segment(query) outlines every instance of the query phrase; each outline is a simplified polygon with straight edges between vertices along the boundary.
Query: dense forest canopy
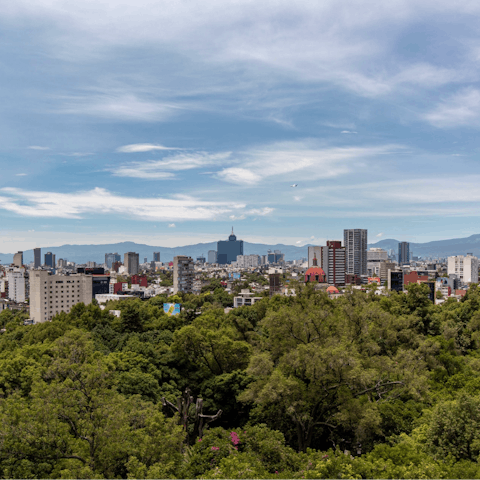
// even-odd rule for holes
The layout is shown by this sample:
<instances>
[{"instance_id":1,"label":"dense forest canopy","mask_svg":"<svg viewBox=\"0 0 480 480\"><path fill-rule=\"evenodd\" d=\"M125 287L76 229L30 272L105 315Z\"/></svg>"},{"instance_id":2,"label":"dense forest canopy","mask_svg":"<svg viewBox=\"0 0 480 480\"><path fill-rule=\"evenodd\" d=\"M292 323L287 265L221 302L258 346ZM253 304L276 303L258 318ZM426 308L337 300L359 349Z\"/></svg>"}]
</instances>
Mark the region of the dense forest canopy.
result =
<instances>
[{"instance_id":1,"label":"dense forest canopy","mask_svg":"<svg viewBox=\"0 0 480 480\"><path fill-rule=\"evenodd\" d=\"M46 324L24 325L25 313L0 312L0 418L0 475L6 478L480 478L480 290L473 286L461 301L451 300L436 306L429 301L426 285L410 284L407 294L376 295L374 289L368 292L352 291L335 300L309 287L298 287L296 297L274 296L224 314L224 307L231 305L232 297L214 283L201 294L112 302L102 311L97 304L74 306L69 314L62 313ZM182 302L183 312L174 318L164 314L163 303L167 301ZM110 314L109 310L121 310L120 318Z\"/></svg>"}]
</instances>

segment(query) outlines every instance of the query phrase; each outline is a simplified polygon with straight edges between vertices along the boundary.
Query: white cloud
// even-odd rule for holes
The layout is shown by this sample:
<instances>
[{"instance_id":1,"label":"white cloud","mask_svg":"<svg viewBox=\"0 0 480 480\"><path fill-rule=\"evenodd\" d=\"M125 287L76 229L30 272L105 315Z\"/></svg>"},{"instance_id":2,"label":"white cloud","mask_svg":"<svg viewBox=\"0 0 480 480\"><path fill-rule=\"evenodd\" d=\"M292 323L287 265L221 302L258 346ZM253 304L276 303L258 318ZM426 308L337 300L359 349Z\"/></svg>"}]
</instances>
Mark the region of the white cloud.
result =
<instances>
[{"instance_id":1,"label":"white cloud","mask_svg":"<svg viewBox=\"0 0 480 480\"><path fill-rule=\"evenodd\" d=\"M175 228L176 227L175 223L170 223L169 225L168 223L168 228Z\"/></svg>"},{"instance_id":2,"label":"white cloud","mask_svg":"<svg viewBox=\"0 0 480 480\"><path fill-rule=\"evenodd\" d=\"M359 133L355 131L344 130L340 132L342 133L340 134L355 134Z\"/></svg>"},{"instance_id":3,"label":"white cloud","mask_svg":"<svg viewBox=\"0 0 480 480\"><path fill-rule=\"evenodd\" d=\"M228 167L222 170L217 174L219 178L228 182L243 185L254 185L273 176L287 181L310 180L330 178L349 173L355 167L361 166L359 161L399 151L403 147L392 145L369 147L321 147L310 141L298 141L296 142L281 142L250 150L236 156L235 161L241 165Z\"/></svg>"},{"instance_id":4,"label":"white cloud","mask_svg":"<svg viewBox=\"0 0 480 480\"><path fill-rule=\"evenodd\" d=\"M120 147L116 149L117 152L126 153L148 152L158 150L162 151L167 150L177 150L177 148L167 147L161 145L155 144L131 144Z\"/></svg>"},{"instance_id":5,"label":"white cloud","mask_svg":"<svg viewBox=\"0 0 480 480\"><path fill-rule=\"evenodd\" d=\"M25 176L28 174L24 173L20 173L16 174L16 176Z\"/></svg>"},{"instance_id":6,"label":"white cloud","mask_svg":"<svg viewBox=\"0 0 480 480\"><path fill-rule=\"evenodd\" d=\"M50 150L50 148L49 147L39 146L29 146L28 149L35 150L43 151Z\"/></svg>"},{"instance_id":7,"label":"white cloud","mask_svg":"<svg viewBox=\"0 0 480 480\"><path fill-rule=\"evenodd\" d=\"M382 237L384 234L385 233L379 233L375 236L378 238Z\"/></svg>"},{"instance_id":8,"label":"white cloud","mask_svg":"<svg viewBox=\"0 0 480 480\"><path fill-rule=\"evenodd\" d=\"M204 152L196 152L198 153L172 155L159 160L153 160L132 162L108 169L116 176L148 179L152 180L173 178L178 171L188 170L222 163L230 157L230 152L224 152L213 154L208 154Z\"/></svg>"},{"instance_id":9,"label":"white cloud","mask_svg":"<svg viewBox=\"0 0 480 480\"><path fill-rule=\"evenodd\" d=\"M30 191L13 188L4 188L0 190L5 195L0 197L0 209L8 210L22 216L37 217L48 217L78 219L86 215L99 214L117 214L122 216L126 214L132 217L151 221L164 220L211 220L217 217L228 216L245 210L246 205L241 203L204 201L192 197L184 196L176 198L148 198L126 197L113 194L103 188L96 188L90 191L71 193L61 193Z\"/></svg>"},{"instance_id":10,"label":"white cloud","mask_svg":"<svg viewBox=\"0 0 480 480\"><path fill-rule=\"evenodd\" d=\"M120 121L144 121L148 122L165 120L176 114L181 107L168 102L159 101L154 98L142 98L137 94L127 91L117 92L93 93L87 95L83 95L59 98L62 103L58 109L58 113L77 115L84 115L93 116Z\"/></svg>"},{"instance_id":11,"label":"white cloud","mask_svg":"<svg viewBox=\"0 0 480 480\"><path fill-rule=\"evenodd\" d=\"M293 196L294 201L298 201L297 202L302 200L304 198L300 196Z\"/></svg>"},{"instance_id":12,"label":"white cloud","mask_svg":"<svg viewBox=\"0 0 480 480\"><path fill-rule=\"evenodd\" d=\"M438 104L437 107L428 113L423 115L423 118L433 125L440 128L449 128L463 126L478 126L480 123L480 91L472 88L464 89Z\"/></svg>"}]
</instances>

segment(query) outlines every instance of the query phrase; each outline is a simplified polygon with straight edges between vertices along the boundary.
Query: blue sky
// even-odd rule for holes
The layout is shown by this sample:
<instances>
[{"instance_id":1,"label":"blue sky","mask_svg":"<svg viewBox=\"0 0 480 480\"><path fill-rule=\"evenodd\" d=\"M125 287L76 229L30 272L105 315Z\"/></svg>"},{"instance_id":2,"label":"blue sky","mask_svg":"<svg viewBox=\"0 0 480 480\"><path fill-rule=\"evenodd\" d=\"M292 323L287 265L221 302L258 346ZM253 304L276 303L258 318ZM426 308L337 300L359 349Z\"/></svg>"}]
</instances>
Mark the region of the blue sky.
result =
<instances>
[{"instance_id":1,"label":"blue sky","mask_svg":"<svg viewBox=\"0 0 480 480\"><path fill-rule=\"evenodd\" d=\"M226 238L233 224L237 235L247 241L301 245L342 238L344 228L368 228L370 243L387 237L418 242L479 234L480 190L479 143L480 115L480 3L467 1L343 1L189 1L17 0L0 5L0 252L71 243L107 243L130 240L153 245L174 246Z\"/></svg>"}]
</instances>

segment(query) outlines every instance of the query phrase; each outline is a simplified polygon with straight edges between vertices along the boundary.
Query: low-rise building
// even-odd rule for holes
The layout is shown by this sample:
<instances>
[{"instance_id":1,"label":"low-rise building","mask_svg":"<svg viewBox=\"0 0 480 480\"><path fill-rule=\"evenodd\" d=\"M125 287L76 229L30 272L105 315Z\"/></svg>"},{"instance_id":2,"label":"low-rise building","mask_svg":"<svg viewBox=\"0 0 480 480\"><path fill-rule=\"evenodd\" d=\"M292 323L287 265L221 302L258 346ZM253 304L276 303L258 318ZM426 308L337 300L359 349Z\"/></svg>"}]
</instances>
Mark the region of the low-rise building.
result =
<instances>
[{"instance_id":1,"label":"low-rise building","mask_svg":"<svg viewBox=\"0 0 480 480\"><path fill-rule=\"evenodd\" d=\"M264 297L253 297L254 293L251 292L247 289L242 289L239 295L235 297L234 298L234 308L236 308L244 306L250 306L252 305L263 298Z\"/></svg>"}]
</instances>

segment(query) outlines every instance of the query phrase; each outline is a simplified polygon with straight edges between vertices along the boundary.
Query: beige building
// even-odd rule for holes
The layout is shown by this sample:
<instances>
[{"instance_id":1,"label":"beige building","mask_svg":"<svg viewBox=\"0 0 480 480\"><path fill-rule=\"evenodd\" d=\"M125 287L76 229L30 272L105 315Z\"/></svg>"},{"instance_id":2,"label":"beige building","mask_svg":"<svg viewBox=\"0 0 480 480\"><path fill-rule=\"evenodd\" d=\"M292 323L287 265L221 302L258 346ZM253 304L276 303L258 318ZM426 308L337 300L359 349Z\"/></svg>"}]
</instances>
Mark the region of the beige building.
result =
<instances>
[{"instance_id":1,"label":"beige building","mask_svg":"<svg viewBox=\"0 0 480 480\"><path fill-rule=\"evenodd\" d=\"M466 256L462 255L448 257L448 267L447 271L449 275L455 274L459 278L462 283L478 283L478 277L479 259L471 254L467 254Z\"/></svg>"},{"instance_id":2,"label":"beige building","mask_svg":"<svg viewBox=\"0 0 480 480\"><path fill-rule=\"evenodd\" d=\"M92 275L77 274L68 276L60 275L49 275L47 271L32 271L30 278L30 316L36 324L50 320L57 314L61 312L69 313L72 306L79 303L90 304L92 300Z\"/></svg>"},{"instance_id":3,"label":"beige building","mask_svg":"<svg viewBox=\"0 0 480 480\"><path fill-rule=\"evenodd\" d=\"M13 264L17 267L22 267L23 265L23 253L24 252L20 251L15 254L14 255L13 260Z\"/></svg>"},{"instance_id":4,"label":"beige building","mask_svg":"<svg viewBox=\"0 0 480 480\"><path fill-rule=\"evenodd\" d=\"M173 289L174 293L183 292L190 293L193 291L194 271L194 263L192 257L182 256L175 256L173 264Z\"/></svg>"}]
</instances>

